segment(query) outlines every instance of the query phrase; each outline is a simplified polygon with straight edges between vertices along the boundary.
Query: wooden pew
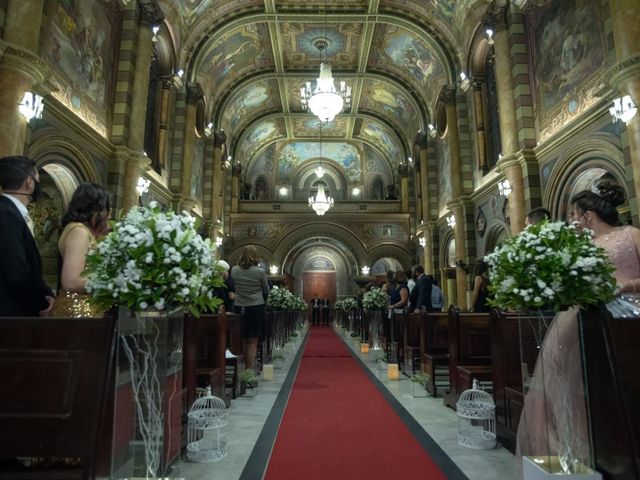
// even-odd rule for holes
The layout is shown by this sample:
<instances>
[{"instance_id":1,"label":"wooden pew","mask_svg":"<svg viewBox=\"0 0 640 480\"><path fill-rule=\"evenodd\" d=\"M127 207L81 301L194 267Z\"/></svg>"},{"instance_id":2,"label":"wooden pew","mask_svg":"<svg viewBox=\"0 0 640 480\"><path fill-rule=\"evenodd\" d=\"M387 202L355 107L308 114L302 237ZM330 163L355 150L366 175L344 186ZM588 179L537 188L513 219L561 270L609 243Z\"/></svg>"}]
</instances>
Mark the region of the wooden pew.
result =
<instances>
[{"instance_id":1,"label":"wooden pew","mask_svg":"<svg viewBox=\"0 0 640 480\"><path fill-rule=\"evenodd\" d=\"M72 457L81 459L82 466L75 469L68 469L21 472L0 471L0 478L32 478L67 479L76 478L89 479L95 476L98 441L103 422L108 379L114 362L116 339L115 316L109 316L102 318L0 318L0 422L2 429L0 440L0 451L3 457Z\"/></svg>"},{"instance_id":2,"label":"wooden pew","mask_svg":"<svg viewBox=\"0 0 640 480\"><path fill-rule=\"evenodd\" d=\"M243 352L243 344L241 328L241 318L239 314L231 313L227 313L226 330L226 343L227 347L236 358L225 358L225 380L226 394L233 399L240 395L240 372L244 361Z\"/></svg>"},{"instance_id":3,"label":"wooden pew","mask_svg":"<svg viewBox=\"0 0 640 480\"><path fill-rule=\"evenodd\" d=\"M403 326L403 334L404 356L403 371L406 375L411 376L420 370L421 356L420 333L420 326L423 313L407 313Z\"/></svg>"},{"instance_id":4,"label":"wooden pew","mask_svg":"<svg viewBox=\"0 0 640 480\"><path fill-rule=\"evenodd\" d=\"M420 327L420 347L422 361L421 366L422 371L429 376L429 380L426 386L427 391L434 397L449 388L449 365L448 342L448 313L444 312L433 312L422 315Z\"/></svg>"},{"instance_id":5,"label":"wooden pew","mask_svg":"<svg viewBox=\"0 0 640 480\"><path fill-rule=\"evenodd\" d=\"M449 311L448 342L450 388L444 395L444 404L455 409L459 395L465 390L471 388L473 379L477 378L481 382L490 382L492 373L490 346L490 322L488 313L461 313L457 307L451 307Z\"/></svg>"}]
</instances>

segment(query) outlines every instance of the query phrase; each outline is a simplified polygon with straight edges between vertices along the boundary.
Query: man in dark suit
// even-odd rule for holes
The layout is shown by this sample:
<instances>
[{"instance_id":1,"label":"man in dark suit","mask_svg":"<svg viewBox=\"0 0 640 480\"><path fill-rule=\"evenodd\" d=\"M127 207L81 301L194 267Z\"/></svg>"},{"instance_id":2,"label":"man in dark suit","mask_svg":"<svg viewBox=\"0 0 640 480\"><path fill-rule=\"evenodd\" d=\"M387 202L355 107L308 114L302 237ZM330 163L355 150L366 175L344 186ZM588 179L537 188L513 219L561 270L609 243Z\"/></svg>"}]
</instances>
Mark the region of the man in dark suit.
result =
<instances>
[{"instance_id":1,"label":"man in dark suit","mask_svg":"<svg viewBox=\"0 0 640 480\"><path fill-rule=\"evenodd\" d=\"M322 324L325 325L330 325L330 311L331 303L329 298L325 298L322 304Z\"/></svg>"},{"instance_id":2,"label":"man in dark suit","mask_svg":"<svg viewBox=\"0 0 640 480\"><path fill-rule=\"evenodd\" d=\"M34 161L22 156L0 158L0 186L2 193L0 200L0 316L28 316L47 315L51 310L54 300L53 293L43 280L41 258L31 230L27 207L30 203L36 201L40 193L39 175Z\"/></svg>"},{"instance_id":3,"label":"man in dark suit","mask_svg":"<svg viewBox=\"0 0 640 480\"><path fill-rule=\"evenodd\" d=\"M320 299L319 299L317 294L315 294L313 299L311 303L312 307L312 325L319 325L320 321L320 319L321 307L322 307Z\"/></svg>"},{"instance_id":4,"label":"man in dark suit","mask_svg":"<svg viewBox=\"0 0 640 480\"><path fill-rule=\"evenodd\" d=\"M416 283L410 295L410 311L416 313L420 313L421 311L425 311L429 312L433 311L431 300L432 290L432 281L425 274L423 265L415 265L412 269L412 274Z\"/></svg>"}]
</instances>

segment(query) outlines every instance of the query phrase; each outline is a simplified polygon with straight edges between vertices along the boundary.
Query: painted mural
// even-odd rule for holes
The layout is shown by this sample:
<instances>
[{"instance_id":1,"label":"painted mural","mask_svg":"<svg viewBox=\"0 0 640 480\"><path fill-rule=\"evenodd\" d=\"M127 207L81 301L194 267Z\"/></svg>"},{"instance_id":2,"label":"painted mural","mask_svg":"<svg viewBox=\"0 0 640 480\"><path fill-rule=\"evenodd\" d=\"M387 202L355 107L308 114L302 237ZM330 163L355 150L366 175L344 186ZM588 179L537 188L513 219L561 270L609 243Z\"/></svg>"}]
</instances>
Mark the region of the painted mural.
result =
<instances>
[{"instance_id":1,"label":"painted mural","mask_svg":"<svg viewBox=\"0 0 640 480\"><path fill-rule=\"evenodd\" d=\"M365 170L367 177L374 175L378 176L381 174L385 177L385 181L388 183L393 176L388 163L377 151L368 145L364 145L365 163Z\"/></svg>"},{"instance_id":2,"label":"painted mural","mask_svg":"<svg viewBox=\"0 0 640 480\"><path fill-rule=\"evenodd\" d=\"M293 124L293 132L295 137L344 137L347 135L348 119L344 117L338 117L329 123L322 122L316 117L309 117L305 118L295 118Z\"/></svg>"},{"instance_id":3,"label":"painted mural","mask_svg":"<svg viewBox=\"0 0 640 480\"><path fill-rule=\"evenodd\" d=\"M437 91L437 86L446 83L444 69L441 62L435 55L432 48L422 39L405 29L389 24L381 24L376 27L373 42L377 47L372 50L370 58L370 66L381 68L392 68L396 73L403 74L408 73L420 87L430 86L430 90Z\"/></svg>"},{"instance_id":4,"label":"painted mural","mask_svg":"<svg viewBox=\"0 0 640 480\"><path fill-rule=\"evenodd\" d=\"M191 187L191 194L192 198L202 205L203 191L203 179L204 157L204 153L205 145L203 141L199 141L195 143L193 151Z\"/></svg>"},{"instance_id":5,"label":"painted mural","mask_svg":"<svg viewBox=\"0 0 640 480\"><path fill-rule=\"evenodd\" d=\"M375 145L391 162L397 162L401 160L402 156L402 149L395 136L380 122L376 120L367 119L362 122L360 130L360 137L369 141Z\"/></svg>"},{"instance_id":6,"label":"painted mural","mask_svg":"<svg viewBox=\"0 0 640 480\"><path fill-rule=\"evenodd\" d=\"M361 109L366 109L377 112L382 110L392 122L401 126L401 130L407 131L411 130L412 132L418 129L419 121L416 114L416 110L408 96L398 88L386 82L378 80L367 80L364 85L359 107Z\"/></svg>"},{"instance_id":7,"label":"painted mural","mask_svg":"<svg viewBox=\"0 0 640 480\"><path fill-rule=\"evenodd\" d=\"M335 267L332 261L325 257L314 257L307 262L304 267L304 271L334 271Z\"/></svg>"},{"instance_id":8,"label":"painted mural","mask_svg":"<svg viewBox=\"0 0 640 480\"><path fill-rule=\"evenodd\" d=\"M222 86L233 78L236 78L244 74L249 70L257 70L274 67L271 47L269 41L268 26L264 23L252 23L219 37L199 65L197 77L198 81L206 92L216 92L221 90Z\"/></svg>"},{"instance_id":9,"label":"painted mural","mask_svg":"<svg viewBox=\"0 0 640 480\"><path fill-rule=\"evenodd\" d=\"M604 64L604 38L602 17L598 1L593 0L566 0L551 3L537 13L526 17L534 39L534 48L532 52L537 92L538 111L543 125L554 118L564 106L565 98L579 87ZM578 104L571 108L577 114ZM568 116L573 112L567 110Z\"/></svg>"},{"instance_id":10,"label":"painted mural","mask_svg":"<svg viewBox=\"0 0 640 480\"><path fill-rule=\"evenodd\" d=\"M106 123L115 54L114 32L109 20L115 18L111 6L96 0L56 0L52 5L47 35L43 43L43 56L53 65L65 75L69 82L61 91L54 92L54 96L79 115L88 123L102 133L106 134Z\"/></svg>"},{"instance_id":11,"label":"painted mural","mask_svg":"<svg viewBox=\"0 0 640 480\"><path fill-rule=\"evenodd\" d=\"M262 80L245 86L237 91L230 100L226 106L221 125L224 130L230 132L236 132L242 119L248 119L255 118L259 113L273 109L280 109L279 95L276 82L272 81Z\"/></svg>"},{"instance_id":12,"label":"painted mural","mask_svg":"<svg viewBox=\"0 0 640 480\"><path fill-rule=\"evenodd\" d=\"M282 119L269 119L260 121L249 129L240 142L239 149L240 153L246 158L248 158L262 145L263 145L269 141L281 137L286 136L286 132L283 121Z\"/></svg>"},{"instance_id":13,"label":"painted mural","mask_svg":"<svg viewBox=\"0 0 640 480\"><path fill-rule=\"evenodd\" d=\"M278 157L278 176L280 181L290 180L300 164L320 157L338 163L343 169L347 178L350 183L361 183L361 167L360 154L355 146L346 142L322 142L322 148L320 142L293 142L285 144L280 151Z\"/></svg>"},{"instance_id":14,"label":"painted mural","mask_svg":"<svg viewBox=\"0 0 640 480\"><path fill-rule=\"evenodd\" d=\"M334 66L351 66L357 61L359 41L362 33L362 24L346 23L328 27L323 24L309 24L294 22L282 23L283 49L285 67L319 65L323 60L328 61ZM319 38L326 39L328 45L324 53L317 49L314 45Z\"/></svg>"},{"instance_id":15,"label":"painted mural","mask_svg":"<svg viewBox=\"0 0 640 480\"><path fill-rule=\"evenodd\" d=\"M451 169L449 146L447 141L438 144L438 161L439 193L438 197L439 201L439 210L441 211L446 208L446 204L452 200Z\"/></svg>"},{"instance_id":16,"label":"painted mural","mask_svg":"<svg viewBox=\"0 0 640 480\"><path fill-rule=\"evenodd\" d=\"M252 161L247 171L247 181L254 185L256 179L260 176L265 176L268 178L272 178L275 170L275 155L276 151L275 144L272 144L267 147Z\"/></svg>"}]
</instances>

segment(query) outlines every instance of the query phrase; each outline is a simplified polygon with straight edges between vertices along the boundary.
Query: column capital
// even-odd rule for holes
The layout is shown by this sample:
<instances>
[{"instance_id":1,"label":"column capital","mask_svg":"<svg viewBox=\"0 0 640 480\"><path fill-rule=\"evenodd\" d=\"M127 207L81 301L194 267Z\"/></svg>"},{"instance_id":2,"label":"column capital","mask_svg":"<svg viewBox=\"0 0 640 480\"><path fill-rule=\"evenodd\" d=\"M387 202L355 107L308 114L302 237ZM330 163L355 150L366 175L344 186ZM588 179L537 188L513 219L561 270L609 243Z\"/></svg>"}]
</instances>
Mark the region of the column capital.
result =
<instances>
[{"instance_id":1,"label":"column capital","mask_svg":"<svg viewBox=\"0 0 640 480\"><path fill-rule=\"evenodd\" d=\"M414 142L420 149L424 149L428 148L428 133L425 131L420 130L417 134L415 138Z\"/></svg>"},{"instance_id":2,"label":"column capital","mask_svg":"<svg viewBox=\"0 0 640 480\"><path fill-rule=\"evenodd\" d=\"M151 26L158 25L164 21L164 15L160 7L155 1L151 3L142 3L138 5L139 11L139 25L144 26Z\"/></svg>"},{"instance_id":3,"label":"column capital","mask_svg":"<svg viewBox=\"0 0 640 480\"><path fill-rule=\"evenodd\" d=\"M448 105L455 104L456 98L456 87L453 85L447 85L443 87L440 95L443 102Z\"/></svg>"},{"instance_id":4,"label":"column capital","mask_svg":"<svg viewBox=\"0 0 640 480\"><path fill-rule=\"evenodd\" d=\"M620 90L622 85L628 80L635 77L635 78L640 77L640 54L623 59L617 62L607 71L606 77L612 88ZM634 99L634 101L640 101L640 99Z\"/></svg>"},{"instance_id":5,"label":"column capital","mask_svg":"<svg viewBox=\"0 0 640 480\"><path fill-rule=\"evenodd\" d=\"M242 167L241 163L236 161L236 162L233 163L232 168L232 174L235 176L240 176L242 172Z\"/></svg>"},{"instance_id":6,"label":"column capital","mask_svg":"<svg viewBox=\"0 0 640 480\"><path fill-rule=\"evenodd\" d=\"M475 92L481 92L484 82L482 79L478 78L474 78L471 83L472 91Z\"/></svg>"},{"instance_id":7,"label":"column capital","mask_svg":"<svg viewBox=\"0 0 640 480\"><path fill-rule=\"evenodd\" d=\"M520 166L520 162L516 153L504 156L497 161L496 166L499 172L503 172L507 169L514 166Z\"/></svg>"},{"instance_id":8,"label":"column capital","mask_svg":"<svg viewBox=\"0 0 640 480\"><path fill-rule=\"evenodd\" d=\"M227 136L224 130L217 130L213 132L214 146L216 148L221 148L225 143L227 139Z\"/></svg>"},{"instance_id":9,"label":"column capital","mask_svg":"<svg viewBox=\"0 0 640 480\"><path fill-rule=\"evenodd\" d=\"M200 84L196 82L189 82L187 85L187 103L192 104L197 103L204 98L204 92Z\"/></svg>"},{"instance_id":10,"label":"column capital","mask_svg":"<svg viewBox=\"0 0 640 480\"><path fill-rule=\"evenodd\" d=\"M33 52L10 43L4 41L0 39L0 68L5 69L10 69L25 75L35 88L36 93L44 96L54 91L59 90L62 81L49 65Z\"/></svg>"},{"instance_id":11,"label":"column capital","mask_svg":"<svg viewBox=\"0 0 640 480\"><path fill-rule=\"evenodd\" d=\"M487 13L484 20L484 24L488 27L490 27L496 32L507 29L508 25L507 19L508 17L508 8L505 4L504 6L498 5L494 5Z\"/></svg>"}]
</instances>

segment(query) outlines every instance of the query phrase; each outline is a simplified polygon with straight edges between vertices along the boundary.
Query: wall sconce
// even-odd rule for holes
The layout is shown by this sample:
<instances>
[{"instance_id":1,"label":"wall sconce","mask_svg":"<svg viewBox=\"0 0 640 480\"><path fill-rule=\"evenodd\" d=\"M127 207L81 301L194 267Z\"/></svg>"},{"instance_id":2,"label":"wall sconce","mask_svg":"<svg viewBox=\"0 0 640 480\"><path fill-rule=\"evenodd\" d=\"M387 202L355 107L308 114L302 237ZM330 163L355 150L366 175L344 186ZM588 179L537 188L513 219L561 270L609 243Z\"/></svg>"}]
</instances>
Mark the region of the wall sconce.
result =
<instances>
[{"instance_id":1,"label":"wall sconce","mask_svg":"<svg viewBox=\"0 0 640 480\"><path fill-rule=\"evenodd\" d=\"M435 138L437 135L437 131L432 123L428 124L429 135L433 138Z\"/></svg>"},{"instance_id":2,"label":"wall sconce","mask_svg":"<svg viewBox=\"0 0 640 480\"><path fill-rule=\"evenodd\" d=\"M279 270L278 266L274 265L270 266L270 274L273 275L277 275Z\"/></svg>"},{"instance_id":3,"label":"wall sconce","mask_svg":"<svg viewBox=\"0 0 640 480\"><path fill-rule=\"evenodd\" d=\"M370 268L367 266L363 266L361 269L362 274L366 276L369 275L370 271Z\"/></svg>"},{"instance_id":4,"label":"wall sconce","mask_svg":"<svg viewBox=\"0 0 640 480\"><path fill-rule=\"evenodd\" d=\"M425 247L427 242L425 237L420 237L418 241L421 247Z\"/></svg>"},{"instance_id":5,"label":"wall sconce","mask_svg":"<svg viewBox=\"0 0 640 480\"><path fill-rule=\"evenodd\" d=\"M206 136L208 137L212 135L213 131L213 123L211 122L209 122L205 128L204 131Z\"/></svg>"},{"instance_id":6,"label":"wall sconce","mask_svg":"<svg viewBox=\"0 0 640 480\"><path fill-rule=\"evenodd\" d=\"M625 124L629 124L637 112L637 107L629 95L624 96L613 100L613 106L609 108L609 111L613 122L620 120L624 122Z\"/></svg>"},{"instance_id":7,"label":"wall sconce","mask_svg":"<svg viewBox=\"0 0 640 480\"><path fill-rule=\"evenodd\" d=\"M467 91L470 85L470 80L467 76L465 72L461 72L460 75L461 80L460 85L461 90L465 92Z\"/></svg>"},{"instance_id":8,"label":"wall sconce","mask_svg":"<svg viewBox=\"0 0 640 480\"><path fill-rule=\"evenodd\" d=\"M409 156L407 159L407 163L410 165L414 164L413 163L413 158Z\"/></svg>"},{"instance_id":9,"label":"wall sconce","mask_svg":"<svg viewBox=\"0 0 640 480\"><path fill-rule=\"evenodd\" d=\"M137 182L136 189L139 195L140 196L148 192L151 181L150 180L140 176Z\"/></svg>"},{"instance_id":10,"label":"wall sconce","mask_svg":"<svg viewBox=\"0 0 640 480\"><path fill-rule=\"evenodd\" d=\"M456 224L456 220L454 215L449 215L446 219L447 225L451 228L455 228Z\"/></svg>"},{"instance_id":11,"label":"wall sconce","mask_svg":"<svg viewBox=\"0 0 640 480\"><path fill-rule=\"evenodd\" d=\"M487 28L486 31L489 46L494 44L493 36L494 32L491 28Z\"/></svg>"},{"instance_id":12,"label":"wall sconce","mask_svg":"<svg viewBox=\"0 0 640 480\"><path fill-rule=\"evenodd\" d=\"M500 195L507 197L509 196L512 191L512 189L509 180L505 179L505 180L498 182L498 187Z\"/></svg>"},{"instance_id":13,"label":"wall sconce","mask_svg":"<svg viewBox=\"0 0 640 480\"><path fill-rule=\"evenodd\" d=\"M354 187L352 190L352 195L355 196L359 196L361 192L361 189L358 187Z\"/></svg>"},{"instance_id":14,"label":"wall sconce","mask_svg":"<svg viewBox=\"0 0 640 480\"><path fill-rule=\"evenodd\" d=\"M41 118L43 109L42 97L41 96L31 92L25 92L25 93L21 101L19 102L18 107L19 111L26 120L28 123L34 118L38 119Z\"/></svg>"},{"instance_id":15,"label":"wall sconce","mask_svg":"<svg viewBox=\"0 0 640 480\"><path fill-rule=\"evenodd\" d=\"M152 28L153 35L152 42L154 42L154 43L158 41L157 34L158 33L160 28L158 25L154 25Z\"/></svg>"},{"instance_id":16,"label":"wall sconce","mask_svg":"<svg viewBox=\"0 0 640 480\"><path fill-rule=\"evenodd\" d=\"M279 188L279 195L282 197L286 197L288 194L288 188L283 186Z\"/></svg>"},{"instance_id":17,"label":"wall sconce","mask_svg":"<svg viewBox=\"0 0 640 480\"><path fill-rule=\"evenodd\" d=\"M221 237L217 237L215 240L216 246L221 247L223 243L223 238Z\"/></svg>"}]
</instances>

